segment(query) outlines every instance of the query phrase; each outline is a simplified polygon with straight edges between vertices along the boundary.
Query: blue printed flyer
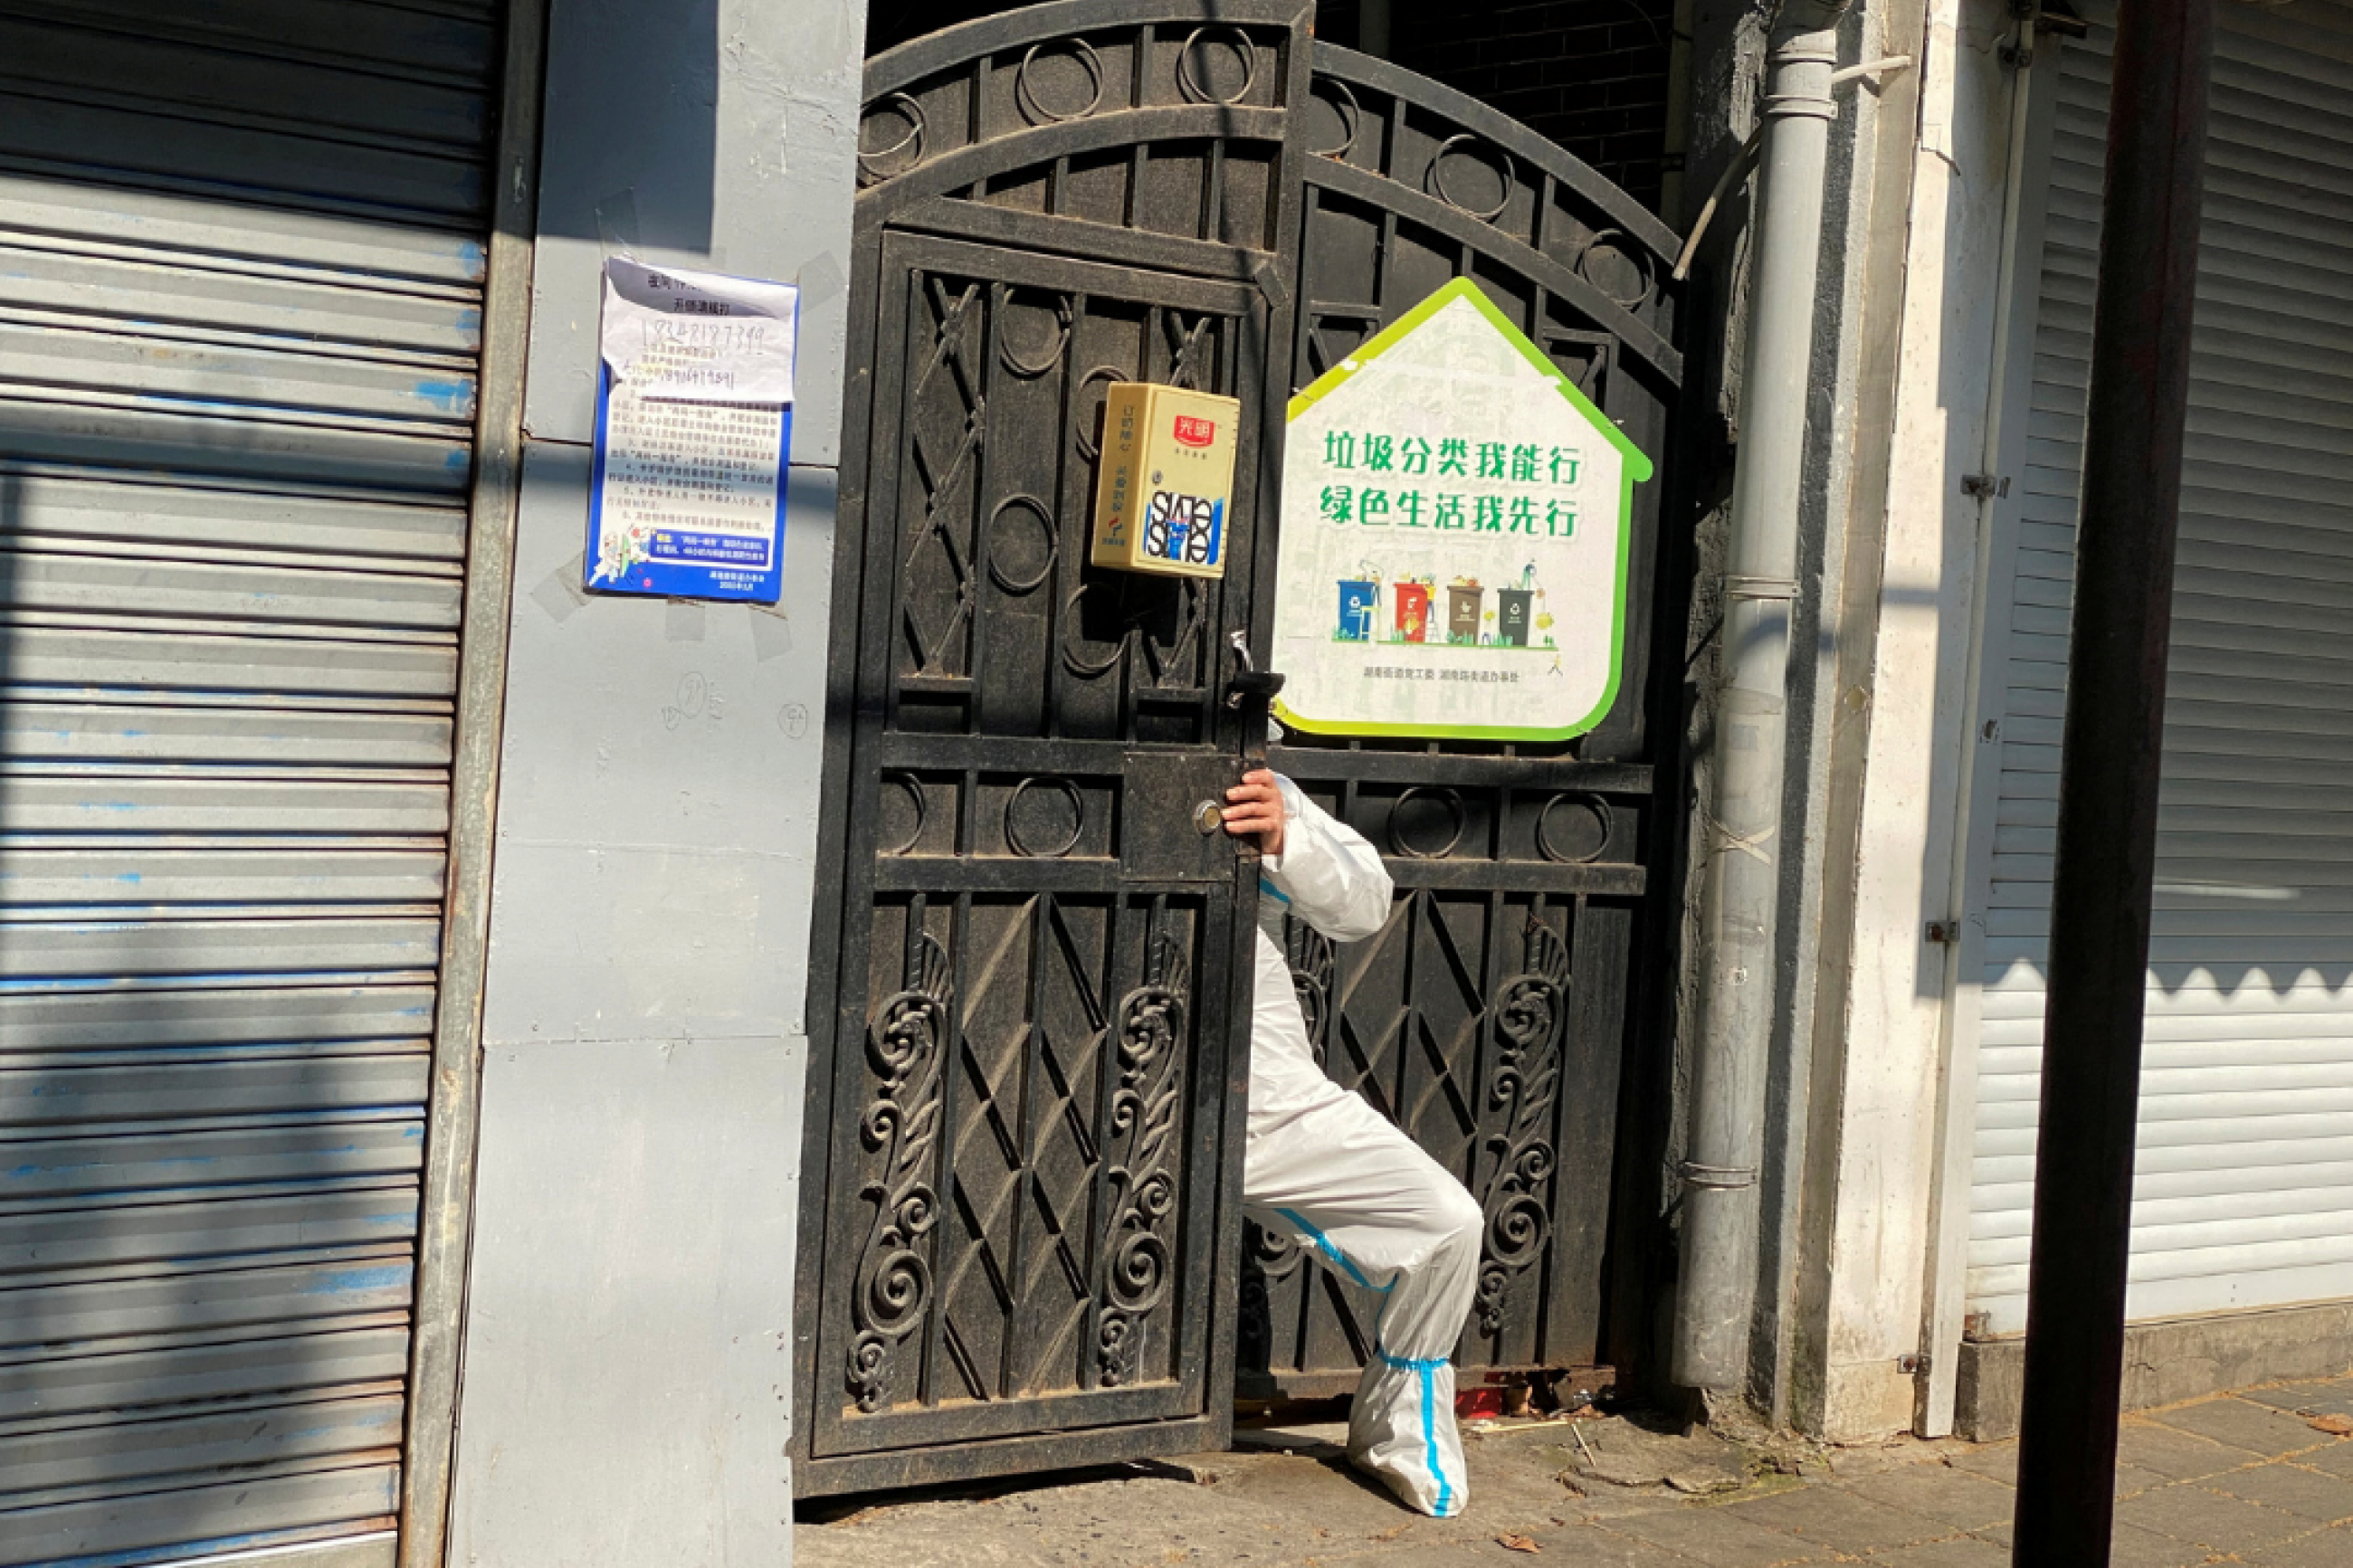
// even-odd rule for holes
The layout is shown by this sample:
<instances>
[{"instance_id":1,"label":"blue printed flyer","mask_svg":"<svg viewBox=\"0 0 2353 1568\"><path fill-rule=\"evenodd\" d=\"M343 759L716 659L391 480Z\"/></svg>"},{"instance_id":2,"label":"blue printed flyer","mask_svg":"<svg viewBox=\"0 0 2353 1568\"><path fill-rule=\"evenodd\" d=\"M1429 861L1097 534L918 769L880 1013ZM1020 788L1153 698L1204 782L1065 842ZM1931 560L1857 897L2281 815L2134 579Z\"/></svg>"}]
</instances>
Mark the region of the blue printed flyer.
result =
<instances>
[{"instance_id":1,"label":"blue printed flyer","mask_svg":"<svg viewBox=\"0 0 2353 1568\"><path fill-rule=\"evenodd\" d=\"M617 257L607 264L600 335L601 359L585 586L595 592L773 604L781 594L785 488L789 460L797 291L793 286L649 266Z\"/></svg>"}]
</instances>

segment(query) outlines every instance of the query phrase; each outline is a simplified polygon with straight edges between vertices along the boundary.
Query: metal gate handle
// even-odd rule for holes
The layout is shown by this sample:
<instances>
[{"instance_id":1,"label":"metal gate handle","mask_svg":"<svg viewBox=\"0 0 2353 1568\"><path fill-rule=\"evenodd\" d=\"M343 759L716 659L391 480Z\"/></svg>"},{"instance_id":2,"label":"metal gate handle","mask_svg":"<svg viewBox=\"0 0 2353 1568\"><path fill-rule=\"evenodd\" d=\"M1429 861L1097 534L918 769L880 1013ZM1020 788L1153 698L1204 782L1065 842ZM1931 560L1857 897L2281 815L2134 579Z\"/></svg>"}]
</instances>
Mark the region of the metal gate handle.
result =
<instances>
[{"instance_id":1,"label":"metal gate handle","mask_svg":"<svg viewBox=\"0 0 2353 1568\"><path fill-rule=\"evenodd\" d=\"M1266 741L1269 726L1269 707L1272 698L1283 689L1284 677L1278 672L1255 670L1250 653L1248 633L1242 628L1229 631L1226 641L1241 667L1229 678L1226 706L1242 714L1240 750L1245 768L1265 767Z\"/></svg>"},{"instance_id":2,"label":"metal gate handle","mask_svg":"<svg viewBox=\"0 0 2353 1568\"><path fill-rule=\"evenodd\" d=\"M1262 706L1282 689L1286 679L1279 672L1255 670L1249 647L1248 632L1235 628L1228 634L1227 643L1240 662L1240 668L1229 679L1227 702L1228 709L1240 710L1247 700L1255 700Z\"/></svg>"}]
</instances>

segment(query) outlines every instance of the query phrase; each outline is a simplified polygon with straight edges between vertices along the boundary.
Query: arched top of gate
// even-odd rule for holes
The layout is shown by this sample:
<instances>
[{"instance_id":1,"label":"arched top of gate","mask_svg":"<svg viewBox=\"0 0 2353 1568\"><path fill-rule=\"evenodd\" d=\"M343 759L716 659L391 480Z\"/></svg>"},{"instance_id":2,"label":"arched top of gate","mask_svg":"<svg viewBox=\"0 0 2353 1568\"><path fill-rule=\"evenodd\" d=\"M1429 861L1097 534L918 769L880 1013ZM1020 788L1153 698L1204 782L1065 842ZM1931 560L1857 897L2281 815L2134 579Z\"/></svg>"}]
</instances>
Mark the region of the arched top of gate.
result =
<instances>
[{"instance_id":1,"label":"arched top of gate","mask_svg":"<svg viewBox=\"0 0 2353 1568\"><path fill-rule=\"evenodd\" d=\"M1452 252L1453 276L1478 275L1493 289L1506 272L1561 301L1617 338L1671 384L1681 382L1682 357L1672 342L1672 269L1682 242L1671 227L1592 167L1506 114L1391 62L1318 41L1314 47L1305 175L1313 201L1352 201L1412 222Z\"/></svg>"},{"instance_id":2,"label":"arched top of gate","mask_svg":"<svg viewBox=\"0 0 2353 1568\"><path fill-rule=\"evenodd\" d=\"M906 43L868 61L859 135L860 225L874 228L944 200L973 218L975 205L991 209L987 231L1059 249L1055 219L1160 237L1127 242L1127 250L1183 270L1266 279L1289 272L1284 221L1299 202L1388 216L1380 249L1417 258L1383 264L1381 318L1393 288L1431 288L1453 276L1477 276L1492 293L1518 295L1533 333L1548 310L1566 310L1577 330L1607 332L1667 387L1681 382L1670 274L1680 243L1672 229L1594 169L1506 115L1397 65L1312 39L1309 8L1296 0L1056 0L971 21ZM1422 256L1444 268L1421 284ZM1389 246L1401 224L1414 243Z\"/></svg>"},{"instance_id":3,"label":"arched top of gate","mask_svg":"<svg viewBox=\"0 0 2353 1568\"><path fill-rule=\"evenodd\" d=\"M858 152L860 221L878 222L911 205L938 196L1269 252L1278 249L1279 188L1290 109L1305 95L1309 7L1295 0L1059 0L975 20L908 42L867 62Z\"/></svg>"}]
</instances>

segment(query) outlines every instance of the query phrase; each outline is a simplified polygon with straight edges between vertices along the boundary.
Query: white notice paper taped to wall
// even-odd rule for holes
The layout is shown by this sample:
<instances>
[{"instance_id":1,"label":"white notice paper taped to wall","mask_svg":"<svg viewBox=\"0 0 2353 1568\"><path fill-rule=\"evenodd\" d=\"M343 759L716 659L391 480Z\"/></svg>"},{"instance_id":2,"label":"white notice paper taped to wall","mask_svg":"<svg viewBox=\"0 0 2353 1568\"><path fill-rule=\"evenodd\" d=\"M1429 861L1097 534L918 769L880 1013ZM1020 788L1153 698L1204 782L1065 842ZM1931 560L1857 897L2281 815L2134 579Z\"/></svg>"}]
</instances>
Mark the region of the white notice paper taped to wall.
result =
<instances>
[{"instance_id":1,"label":"white notice paper taped to wall","mask_svg":"<svg viewBox=\"0 0 2353 1568\"><path fill-rule=\"evenodd\" d=\"M792 285L650 267L617 257L607 263L601 330L601 356L615 378L643 397L664 400L786 405L792 402L797 289Z\"/></svg>"},{"instance_id":2,"label":"white notice paper taped to wall","mask_svg":"<svg viewBox=\"0 0 2353 1568\"><path fill-rule=\"evenodd\" d=\"M797 289L790 285L656 268L616 258L607 263L586 586L596 591L687 598L774 602L780 594L784 495L789 463Z\"/></svg>"}]
</instances>

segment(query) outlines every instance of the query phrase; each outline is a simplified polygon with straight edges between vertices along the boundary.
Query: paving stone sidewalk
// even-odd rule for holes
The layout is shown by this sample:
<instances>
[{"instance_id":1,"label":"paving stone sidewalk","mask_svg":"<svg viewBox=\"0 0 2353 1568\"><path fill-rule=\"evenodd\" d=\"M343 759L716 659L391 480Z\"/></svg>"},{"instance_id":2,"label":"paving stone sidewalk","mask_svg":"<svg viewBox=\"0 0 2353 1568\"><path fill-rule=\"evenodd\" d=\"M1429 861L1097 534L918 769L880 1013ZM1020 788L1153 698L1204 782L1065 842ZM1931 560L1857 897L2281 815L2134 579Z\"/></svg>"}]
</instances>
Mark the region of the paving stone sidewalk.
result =
<instances>
[{"instance_id":1,"label":"paving stone sidewalk","mask_svg":"<svg viewBox=\"0 0 2353 1568\"><path fill-rule=\"evenodd\" d=\"M2004 1568L2012 1503L2016 1446L1903 1441L1877 1448L1826 1450L1790 1443L1732 1444L1706 1434L1687 1436L1636 1416L1473 1428L1469 1444L1472 1504L1465 1518L1440 1522L1409 1516L1345 1466L1328 1426L1245 1433L1237 1452L965 1489L948 1496L814 1502L804 1510L794 1544L799 1568L1451 1568L1550 1561L1604 1568L1775 1568L1858 1563L1886 1568ZM2127 1417L2121 1440L2115 1568L2182 1568L2211 1563L2264 1568L2353 1568L2353 1436L2333 1436L2314 1419L2353 1415L2353 1378L2251 1390Z\"/></svg>"}]
</instances>

